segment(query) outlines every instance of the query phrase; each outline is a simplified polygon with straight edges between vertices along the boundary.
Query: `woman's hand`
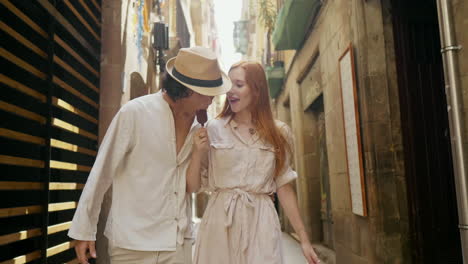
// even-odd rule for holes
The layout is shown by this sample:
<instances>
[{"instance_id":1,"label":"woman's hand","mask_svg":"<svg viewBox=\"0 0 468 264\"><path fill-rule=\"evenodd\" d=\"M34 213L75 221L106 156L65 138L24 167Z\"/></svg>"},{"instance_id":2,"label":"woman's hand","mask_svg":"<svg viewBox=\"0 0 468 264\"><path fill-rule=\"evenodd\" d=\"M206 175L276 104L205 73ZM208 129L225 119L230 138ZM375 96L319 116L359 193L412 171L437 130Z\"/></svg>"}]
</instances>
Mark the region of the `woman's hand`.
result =
<instances>
[{"instance_id":1,"label":"woman's hand","mask_svg":"<svg viewBox=\"0 0 468 264\"><path fill-rule=\"evenodd\" d=\"M321 263L317 256L310 242L309 241L307 232L305 230L304 225L300 216L296 195L293 188L292 188L291 184L286 184L281 186L277 191L278 198L289 220L299 237L299 241L301 241L301 247L308 264L316 264Z\"/></svg>"},{"instance_id":2,"label":"woman's hand","mask_svg":"<svg viewBox=\"0 0 468 264\"><path fill-rule=\"evenodd\" d=\"M210 145L208 135L206 128L200 128L195 132L193 140L193 152L203 156L204 155L209 151Z\"/></svg>"},{"instance_id":3,"label":"woman's hand","mask_svg":"<svg viewBox=\"0 0 468 264\"><path fill-rule=\"evenodd\" d=\"M301 246L303 253L306 259L308 264L319 264L320 262L320 261L311 244L307 242L303 243L302 242Z\"/></svg>"},{"instance_id":4,"label":"woman's hand","mask_svg":"<svg viewBox=\"0 0 468 264\"><path fill-rule=\"evenodd\" d=\"M186 172L186 193L192 193L196 192L200 189L201 183L202 163L208 159L208 153L210 146L208 135L206 128L200 128L194 133L193 138L193 143L192 154L189 165Z\"/></svg>"}]
</instances>

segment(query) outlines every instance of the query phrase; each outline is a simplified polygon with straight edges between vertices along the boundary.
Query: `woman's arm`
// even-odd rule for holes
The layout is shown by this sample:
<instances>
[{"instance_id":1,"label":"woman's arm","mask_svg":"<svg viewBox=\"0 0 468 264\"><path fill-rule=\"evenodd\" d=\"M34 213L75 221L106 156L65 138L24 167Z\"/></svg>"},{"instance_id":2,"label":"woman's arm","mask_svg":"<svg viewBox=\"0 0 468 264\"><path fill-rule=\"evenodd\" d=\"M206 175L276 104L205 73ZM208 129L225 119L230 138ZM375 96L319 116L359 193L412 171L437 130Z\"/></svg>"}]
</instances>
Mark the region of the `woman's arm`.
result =
<instances>
[{"instance_id":1,"label":"woman's arm","mask_svg":"<svg viewBox=\"0 0 468 264\"><path fill-rule=\"evenodd\" d=\"M278 197L282 207L284 210L286 215L290 221L295 231L298 235L301 242L309 242L308 234L306 233L304 225L300 215L299 209L295 192L290 184L286 184L282 186L277 190Z\"/></svg>"},{"instance_id":2,"label":"woman's arm","mask_svg":"<svg viewBox=\"0 0 468 264\"><path fill-rule=\"evenodd\" d=\"M209 146L210 146L206 128L201 128L194 133L193 143L193 147L191 159L186 173L186 192L189 193L197 192L200 188L201 182L201 169L203 160L207 159L207 155L209 150Z\"/></svg>"},{"instance_id":3,"label":"woman's arm","mask_svg":"<svg viewBox=\"0 0 468 264\"><path fill-rule=\"evenodd\" d=\"M299 237L301 244L302 250L309 264L316 264L321 263L317 256L310 242L301 217L295 192L290 184L283 185L277 190L278 198L285 213L292 225L296 233Z\"/></svg>"},{"instance_id":4,"label":"woman's arm","mask_svg":"<svg viewBox=\"0 0 468 264\"><path fill-rule=\"evenodd\" d=\"M186 181L187 183L186 188L186 192L189 193L193 193L198 191L200 187L200 183L201 161L202 158L200 154L194 152L193 154L192 152L192 157L186 173Z\"/></svg>"}]
</instances>

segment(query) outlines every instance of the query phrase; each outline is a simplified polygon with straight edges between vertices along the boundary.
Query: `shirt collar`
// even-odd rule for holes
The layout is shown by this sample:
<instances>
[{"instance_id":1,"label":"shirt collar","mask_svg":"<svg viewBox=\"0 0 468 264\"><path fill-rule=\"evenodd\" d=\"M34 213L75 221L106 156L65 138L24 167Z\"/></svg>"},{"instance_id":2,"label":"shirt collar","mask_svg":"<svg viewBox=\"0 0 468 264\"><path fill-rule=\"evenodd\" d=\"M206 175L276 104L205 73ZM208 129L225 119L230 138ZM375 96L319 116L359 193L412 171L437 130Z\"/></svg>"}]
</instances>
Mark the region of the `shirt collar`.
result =
<instances>
[{"instance_id":1,"label":"shirt collar","mask_svg":"<svg viewBox=\"0 0 468 264\"><path fill-rule=\"evenodd\" d=\"M234 120L232 116L230 117L229 118L228 124L233 128L236 129L238 128L238 123Z\"/></svg>"},{"instance_id":2,"label":"shirt collar","mask_svg":"<svg viewBox=\"0 0 468 264\"><path fill-rule=\"evenodd\" d=\"M165 105L166 112L172 116L172 111L168 102L164 99L162 91L159 91L155 94L157 95L157 99L163 102L164 107ZM201 128L201 126L198 122L196 118L197 117L195 117L190 130L191 132L198 124Z\"/></svg>"},{"instance_id":3,"label":"shirt collar","mask_svg":"<svg viewBox=\"0 0 468 264\"><path fill-rule=\"evenodd\" d=\"M235 122L235 119L234 121L232 114L231 116L225 117L223 118L225 119L224 122L224 127L227 127L229 125L233 128L237 128L238 126L237 122Z\"/></svg>"},{"instance_id":4,"label":"shirt collar","mask_svg":"<svg viewBox=\"0 0 468 264\"><path fill-rule=\"evenodd\" d=\"M234 133L241 141L248 145L250 144L248 143L252 144L256 142L260 139L258 132L255 132L250 140L250 142L244 142L244 139L239 135L237 131L236 131L238 127L238 123L234 120L232 114L231 116L227 117L224 122L224 127L226 127L230 126L232 129Z\"/></svg>"},{"instance_id":5,"label":"shirt collar","mask_svg":"<svg viewBox=\"0 0 468 264\"><path fill-rule=\"evenodd\" d=\"M170 112L172 115L172 112L170 108L169 103L164 99L162 90L161 90L157 92L156 95L157 100L161 101L161 102L164 107L166 112Z\"/></svg>"}]
</instances>

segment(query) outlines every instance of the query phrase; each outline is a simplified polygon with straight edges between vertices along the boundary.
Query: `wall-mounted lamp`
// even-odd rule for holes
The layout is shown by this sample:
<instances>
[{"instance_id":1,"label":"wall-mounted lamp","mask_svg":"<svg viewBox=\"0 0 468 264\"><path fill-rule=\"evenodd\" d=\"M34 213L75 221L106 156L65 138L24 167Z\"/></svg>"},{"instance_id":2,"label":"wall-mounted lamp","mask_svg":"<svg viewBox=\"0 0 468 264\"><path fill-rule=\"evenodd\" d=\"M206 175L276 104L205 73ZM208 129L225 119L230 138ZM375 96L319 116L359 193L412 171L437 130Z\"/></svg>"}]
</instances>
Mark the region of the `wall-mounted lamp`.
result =
<instances>
[{"instance_id":1,"label":"wall-mounted lamp","mask_svg":"<svg viewBox=\"0 0 468 264\"><path fill-rule=\"evenodd\" d=\"M152 46L155 52L155 65L159 65L159 72L164 72L164 68L165 62L163 58L164 54L163 50L167 50L169 47L169 34L168 25L162 22L156 22L153 24L152 41Z\"/></svg>"}]
</instances>

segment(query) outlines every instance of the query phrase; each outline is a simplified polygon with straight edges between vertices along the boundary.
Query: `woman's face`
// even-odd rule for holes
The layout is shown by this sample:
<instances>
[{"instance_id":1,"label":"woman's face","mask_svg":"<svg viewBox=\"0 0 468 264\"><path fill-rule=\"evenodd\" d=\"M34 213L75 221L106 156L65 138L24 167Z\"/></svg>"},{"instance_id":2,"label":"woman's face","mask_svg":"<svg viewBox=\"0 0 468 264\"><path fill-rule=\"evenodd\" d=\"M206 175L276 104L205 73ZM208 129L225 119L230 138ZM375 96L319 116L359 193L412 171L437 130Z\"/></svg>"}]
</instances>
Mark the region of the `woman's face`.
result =
<instances>
[{"instance_id":1,"label":"woman's face","mask_svg":"<svg viewBox=\"0 0 468 264\"><path fill-rule=\"evenodd\" d=\"M231 88L227 93L227 98L231 109L234 113L238 113L244 111L249 111L249 107L252 101L253 96L250 88L246 82L245 77L245 71L242 67L238 67L233 69L229 72L229 76L231 80L232 84Z\"/></svg>"}]
</instances>

